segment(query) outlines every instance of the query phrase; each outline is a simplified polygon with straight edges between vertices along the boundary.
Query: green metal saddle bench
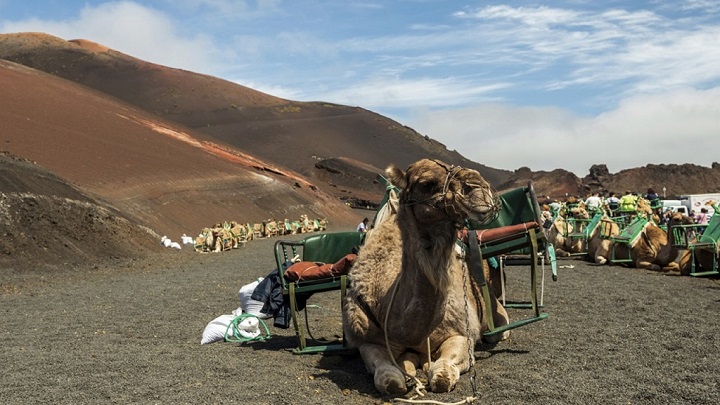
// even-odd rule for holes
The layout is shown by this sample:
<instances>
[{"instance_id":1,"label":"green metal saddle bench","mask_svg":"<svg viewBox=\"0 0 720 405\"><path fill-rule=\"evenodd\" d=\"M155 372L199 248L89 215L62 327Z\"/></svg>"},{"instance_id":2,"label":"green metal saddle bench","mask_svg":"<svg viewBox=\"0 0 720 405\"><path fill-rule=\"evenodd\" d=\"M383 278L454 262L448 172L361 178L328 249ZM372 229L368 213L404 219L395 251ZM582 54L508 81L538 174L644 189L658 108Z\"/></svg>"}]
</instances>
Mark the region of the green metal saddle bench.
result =
<instances>
[{"instance_id":1,"label":"green metal saddle bench","mask_svg":"<svg viewBox=\"0 0 720 405\"><path fill-rule=\"evenodd\" d=\"M586 218L568 218L566 221L569 227L573 230L567 234L566 237L572 240L580 240L587 241L589 238L589 228L594 218L584 219ZM583 247L583 251L575 253L570 253L571 256L583 255L587 254L587 243Z\"/></svg>"},{"instance_id":2,"label":"green metal saddle bench","mask_svg":"<svg viewBox=\"0 0 720 405\"><path fill-rule=\"evenodd\" d=\"M296 260L308 262L335 263L350 253L357 253L364 240L365 233L355 232L334 232L336 233L314 234L297 241L281 240L277 241L274 246L274 254L282 286L282 294L289 302L293 326L295 330L298 345L292 352L297 354L320 353L347 349L344 340L333 342L320 342L308 339L306 333L311 337L307 309L305 305L305 329L300 324L300 311L298 305L299 298L304 300L317 293L340 291L340 306L344 300L347 286L347 275L312 280L298 281L288 280L283 273L287 263Z\"/></svg>"},{"instance_id":3,"label":"green metal saddle bench","mask_svg":"<svg viewBox=\"0 0 720 405\"><path fill-rule=\"evenodd\" d=\"M677 248L688 249L691 253L691 268L690 275L698 277L719 275L718 262L720 239L720 212L715 206L715 211L707 225L677 225L670 228L673 238L673 245ZM700 271L697 258L700 255L711 256L710 268L704 268Z\"/></svg>"},{"instance_id":4,"label":"green metal saddle bench","mask_svg":"<svg viewBox=\"0 0 720 405\"><path fill-rule=\"evenodd\" d=\"M551 264L553 271L553 279L557 278L554 252L544 233L542 214L536 198L532 182L529 182L527 186L508 191L500 196L501 207L496 218L489 223L481 224L468 221L467 226L470 231L468 239L468 262L473 274L481 288L483 298L486 302L484 315L488 323L488 330L484 332L485 336L494 335L547 318L548 314L540 311L537 294L538 259L542 256ZM521 306L532 310L532 314L526 318L515 321L503 326L495 327L491 311L489 288L481 267L472 264L479 262L471 259L476 254L480 262L484 259L509 254L521 254L528 255L530 259L530 302Z\"/></svg>"},{"instance_id":5,"label":"green metal saddle bench","mask_svg":"<svg viewBox=\"0 0 720 405\"><path fill-rule=\"evenodd\" d=\"M650 220L638 216L624 228L620 234L615 236L610 237L612 244L611 263L629 263L634 262L631 250L632 246ZM616 258L616 247L619 245L623 245L627 247L628 253L628 258Z\"/></svg>"}]
</instances>

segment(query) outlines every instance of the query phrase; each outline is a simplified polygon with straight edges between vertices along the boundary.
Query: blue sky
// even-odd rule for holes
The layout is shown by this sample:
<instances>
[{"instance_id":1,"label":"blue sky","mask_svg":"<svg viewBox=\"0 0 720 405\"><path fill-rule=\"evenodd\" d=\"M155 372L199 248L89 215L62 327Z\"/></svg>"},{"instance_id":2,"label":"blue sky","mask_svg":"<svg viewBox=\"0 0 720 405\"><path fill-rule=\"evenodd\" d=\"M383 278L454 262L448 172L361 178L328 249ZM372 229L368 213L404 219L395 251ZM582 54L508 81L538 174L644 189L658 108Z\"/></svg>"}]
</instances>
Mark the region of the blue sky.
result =
<instances>
[{"instance_id":1,"label":"blue sky","mask_svg":"<svg viewBox=\"0 0 720 405\"><path fill-rule=\"evenodd\" d=\"M512 170L525 166L535 170L567 169L583 177L592 164L606 163L611 173L648 164L692 163L708 167L720 158L720 2L713 0L635 1L458 1L436 0L356 1L250 0L166 0L146 1L0 0L0 33L40 31L66 39L87 39L151 62L220 77L280 97L301 101L323 101L358 106L386 115L441 142L470 159L497 168Z\"/></svg>"}]
</instances>

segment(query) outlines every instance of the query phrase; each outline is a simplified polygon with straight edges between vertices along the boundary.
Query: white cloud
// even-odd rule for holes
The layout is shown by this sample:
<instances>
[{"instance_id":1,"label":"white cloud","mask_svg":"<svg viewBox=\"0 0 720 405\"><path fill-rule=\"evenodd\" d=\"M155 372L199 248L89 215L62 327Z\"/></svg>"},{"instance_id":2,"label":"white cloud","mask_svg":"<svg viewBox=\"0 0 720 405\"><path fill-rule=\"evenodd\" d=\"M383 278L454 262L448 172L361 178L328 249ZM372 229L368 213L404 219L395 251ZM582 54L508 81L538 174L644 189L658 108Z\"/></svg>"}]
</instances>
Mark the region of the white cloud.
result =
<instances>
[{"instance_id":1,"label":"white cloud","mask_svg":"<svg viewBox=\"0 0 720 405\"><path fill-rule=\"evenodd\" d=\"M590 118L580 117L566 110L546 107L522 107L494 104L484 104L472 108L438 111L422 111L409 121L409 125L424 134L443 141L449 149L456 149L467 158L489 166L511 170L526 166L532 169L549 171L558 168L566 169L583 178L593 164L606 164L611 172L649 164L694 163L708 167L714 162L720 161L717 152L720 148L720 87L706 91L683 89L662 94L637 96L623 100L617 109Z\"/></svg>"},{"instance_id":2,"label":"white cloud","mask_svg":"<svg viewBox=\"0 0 720 405\"><path fill-rule=\"evenodd\" d=\"M707 150L717 150L718 90L720 83L720 26L716 20L720 7L712 0L686 0L670 5L655 0L612 8L597 2L550 2L548 6L483 5L452 14L456 7L440 1L421 5L442 10L430 19L405 12L409 3L283 2L279 0L160 0L153 2L89 2L69 19L32 19L0 23L0 32L41 31L67 39L85 38L148 61L222 77L276 96L292 100L323 101L360 106L392 117L482 163L506 169L528 166L538 171L565 167L582 176L593 163L606 163L611 171L653 163L696 163L708 166L715 159Z\"/></svg>"},{"instance_id":3,"label":"white cloud","mask_svg":"<svg viewBox=\"0 0 720 405\"><path fill-rule=\"evenodd\" d=\"M478 99L492 100L495 98L485 95L508 85L504 83L472 84L457 78L447 78L441 79L425 78L414 80L404 80L384 77L371 79L364 82L358 82L348 87L324 93L320 96L322 100L338 103L376 108L402 106L406 108L415 108L423 106L438 107L459 106Z\"/></svg>"},{"instance_id":4,"label":"white cloud","mask_svg":"<svg viewBox=\"0 0 720 405\"><path fill-rule=\"evenodd\" d=\"M74 39L87 39L138 58L167 66L205 73L216 59L218 51L210 38L202 35L188 36L181 34L183 28L163 12L132 2L123 1L104 3L97 6L85 6L76 19L60 21L33 19L3 23L2 32L20 32L33 31L44 32L67 40Z\"/></svg>"},{"instance_id":5,"label":"white cloud","mask_svg":"<svg viewBox=\"0 0 720 405\"><path fill-rule=\"evenodd\" d=\"M649 93L690 86L707 87L707 82L717 82L720 78L720 70L714 68L720 61L720 48L716 46L720 39L720 26L696 23L688 19L669 19L648 10L632 11L617 9L593 11L578 11L546 7L512 7L503 5L483 7L473 12L457 14L467 20L477 19L485 33L483 37L495 37L495 42L483 41L482 47L490 57L505 54L523 58L522 63L549 72L563 69L567 72L555 76L549 75L544 88L557 90L577 86L614 86L622 82L626 89L618 95L622 97L642 92ZM500 58L499 63L506 63L505 58ZM538 70L527 70L530 75ZM634 82L628 86L627 81Z\"/></svg>"}]
</instances>

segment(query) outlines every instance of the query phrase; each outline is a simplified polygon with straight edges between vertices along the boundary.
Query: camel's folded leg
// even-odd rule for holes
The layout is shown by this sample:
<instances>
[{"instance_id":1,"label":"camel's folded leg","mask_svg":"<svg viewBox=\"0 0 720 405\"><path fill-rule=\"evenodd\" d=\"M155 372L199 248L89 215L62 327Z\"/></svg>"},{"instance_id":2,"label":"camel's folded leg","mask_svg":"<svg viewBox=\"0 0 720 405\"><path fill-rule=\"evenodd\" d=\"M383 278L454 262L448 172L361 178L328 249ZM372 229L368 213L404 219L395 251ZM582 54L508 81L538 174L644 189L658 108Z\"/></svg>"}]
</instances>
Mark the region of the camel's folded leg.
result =
<instances>
[{"instance_id":1,"label":"camel's folded leg","mask_svg":"<svg viewBox=\"0 0 720 405\"><path fill-rule=\"evenodd\" d=\"M433 364L429 372L430 387L433 392L448 392L454 388L458 381L460 374L467 371L470 366L470 361L468 347L468 339L464 336L454 336L445 340L440 346L437 351L437 359Z\"/></svg>"},{"instance_id":2,"label":"camel's folded leg","mask_svg":"<svg viewBox=\"0 0 720 405\"><path fill-rule=\"evenodd\" d=\"M678 272L680 269L680 267L678 263L676 262L671 262L662 268L662 271L665 272L671 272L669 271Z\"/></svg>"},{"instance_id":3,"label":"camel's folded leg","mask_svg":"<svg viewBox=\"0 0 720 405\"><path fill-rule=\"evenodd\" d=\"M639 269L645 269L654 271L658 271L662 269L661 268L660 266L652 262L652 258L648 258L640 257L636 259L635 263L635 267Z\"/></svg>"},{"instance_id":4,"label":"camel's folded leg","mask_svg":"<svg viewBox=\"0 0 720 405\"><path fill-rule=\"evenodd\" d=\"M405 371L405 372L411 376L416 376L417 370L420 366L421 363L420 358L420 354L414 351L407 351L400 355L398 363ZM427 355L424 356L427 357Z\"/></svg>"},{"instance_id":5,"label":"camel's folded leg","mask_svg":"<svg viewBox=\"0 0 720 405\"><path fill-rule=\"evenodd\" d=\"M555 253L556 257L569 257L570 255L570 253L561 248L555 248Z\"/></svg>"},{"instance_id":6,"label":"camel's folded leg","mask_svg":"<svg viewBox=\"0 0 720 405\"><path fill-rule=\"evenodd\" d=\"M383 345L369 344L363 344L358 348L367 369L374 376L374 385L379 392L394 395L401 395L407 392L407 388L404 374L397 368L389 357L387 350ZM407 361L403 361L403 367L407 369L409 365ZM413 375L414 373L414 365L413 368Z\"/></svg>"}]
</instances>

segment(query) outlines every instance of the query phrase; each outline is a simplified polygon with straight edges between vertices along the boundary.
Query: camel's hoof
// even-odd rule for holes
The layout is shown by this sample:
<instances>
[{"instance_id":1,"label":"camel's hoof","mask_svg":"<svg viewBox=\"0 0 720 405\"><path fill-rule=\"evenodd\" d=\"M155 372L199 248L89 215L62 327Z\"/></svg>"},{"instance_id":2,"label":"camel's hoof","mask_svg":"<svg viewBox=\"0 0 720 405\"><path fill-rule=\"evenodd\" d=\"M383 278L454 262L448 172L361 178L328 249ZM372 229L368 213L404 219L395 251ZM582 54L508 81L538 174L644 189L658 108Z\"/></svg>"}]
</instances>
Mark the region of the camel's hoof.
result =
<instances>
[{"instance_id":1,"label":"camel's hoof","mask_svg":"<svg viewBox=\"0 0 720 405\"><path fill-rule=\"evenodd\" d=\"M379 392L383 392L390 395L402 395L407 392L407 388L403 374L398 369L393 366L387 366L383 367L380 367L376 370L374 378L375 387Z\"/></svg>"},{"instance_id":2,"label":"camel's hoof","mask_svg":"<svg viewBox=\"0 0 720 405\"><path fill-rule=\"evenodd\" d=\"M502 341L509 339L510 335L510 331L505 331L504 333L487 336L483 336L482 338L482 342L489 344L496 344Z\"/></svg>"},{"instance_id":3,"label":"camel's hoof","mask_svg":"<svg viewBox=\"0 0 720 405\"><path fill-rule=\"evenodd\" d=\"M449 364L438 364L442 362L438 360L433 368L430 379L430 387L432 392L438 393L451 391L455 386L459 378L459 371L457 367Z\"/></svg>"}]
</instances>

